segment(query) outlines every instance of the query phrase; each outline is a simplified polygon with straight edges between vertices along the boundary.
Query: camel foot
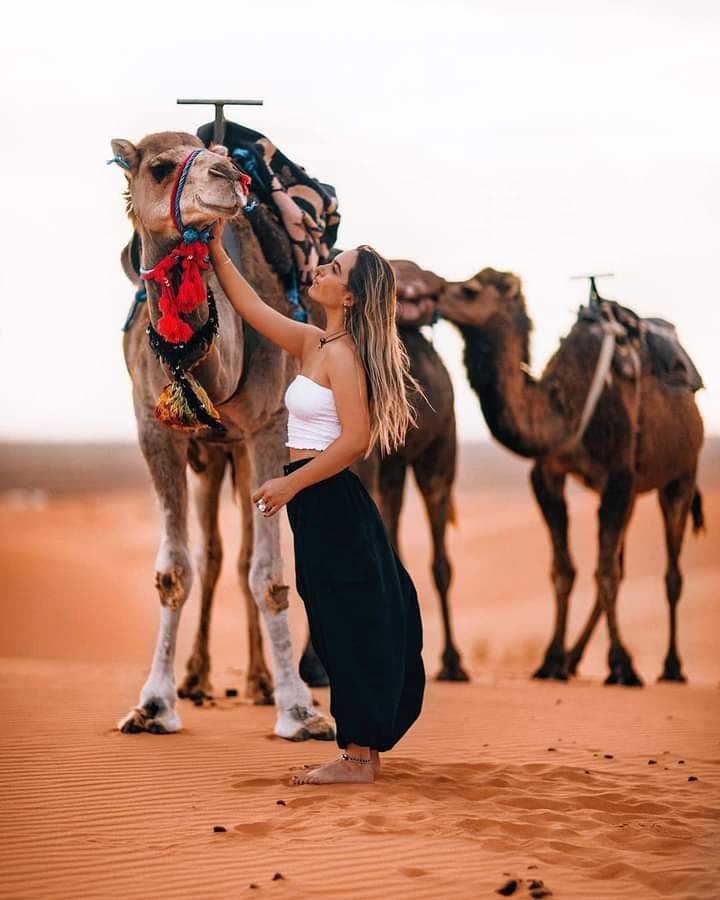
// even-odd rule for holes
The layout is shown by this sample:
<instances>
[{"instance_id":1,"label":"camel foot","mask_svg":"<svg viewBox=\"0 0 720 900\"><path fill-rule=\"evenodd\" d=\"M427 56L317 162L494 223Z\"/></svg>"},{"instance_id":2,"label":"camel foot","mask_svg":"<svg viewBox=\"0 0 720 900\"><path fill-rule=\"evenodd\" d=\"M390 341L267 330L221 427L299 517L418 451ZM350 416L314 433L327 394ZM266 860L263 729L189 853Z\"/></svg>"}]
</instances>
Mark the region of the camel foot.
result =
<instances>
[{"instance_id":1,"label":"camel foot","mask_svg":"<svg viewBox=\"0 0 720 900\"><path fill-rule=\"evenodd\" d=\"M643 687L643 682L635 671L633 667L631 658L624 649L615 651L611 650L608 659L610 669L610 673L604 683L607 685L618 685L636 687Z\"/></svg>"},{"instance_id":2,"label":"camel foot","mask_svg":"<svg viewBox=\"0 0 720 900\"><path fill-rule=\"evenodd\" d=\"M274 705L274 688L272 679L270 675L267 671L262 671L256 674L248 674L246 689L246 697L252 700L254 705Z\"/></svg>"},{"instance_id":3,"label":"camel foot","mask_svg":"<svg viewBox=\"0 0 720 900\"><path fill-rule=\"evenodd\" d=\"M451 645L444 650L441 658L442 666L435 679L441 681L467 682L471 680L468 674L463 668L460 655L454 647Z\"/></svg>"},{"instance_id":4,"label":"camel foot","mask_svg":"<svg viewBox=\"0 0 720 900\"><path fill-rule=\"evenodd\" d=\"M123 733L134 733L147 732L155 734L165 734L179 732L182 727L180 718L175 710L171 708L161 699L148 700L144 705L135 707L122 719L117 724L117 728Z\"/></svg>"},{"instance_id":5,"label":"camel foot","mask_svg":"<svg viewBox=\"0 0 720 900\"><path fill-rule=\"evenodd\" d=\"M443 665L436 677L436 680L440 681L463 682L470 682L470 677L458 661L458 662L452 665Z\"/></svg>"},{"instance_id":6,"label":"camel foot","mask_svg":"<svg viewBox=\"0 0 720 900\"><path fill-rule=\"evenodd\" d=\"M554 680L567 681L569 676L567 661L564 655L553 655L547 654L542 665L533 673L532 678L542 680Z\"/></svg>"},{"instance_id":7,"label":"camel foot","mask_svg":"<svg viewBox=\"0 0 720 900\"><path fill-rule=\"evenodd\" d=\"M658 678L658 682L664 682L687 683L687 678L682 672L674 673L668 673L664 671Z\"/></svg>"},{"instance_id":8,"label":"camel foot","mask_svg":"<svg viewBox=\"0 0 720 900\"><path fill-rule=\"evenodd\" d=\"M184 680L178 688L177 693L180 698L195 700L211 699L213 695L212 686L208 679L207 673L203 674L188 671Z\"/></svg>"},{"instance_id":9,"label":"camel foot","mask_svg":"<svg viewBox=\"0 0 720 900\"><path fill-rule=\"evenodd\" d=\"M306 649L300 660L299 667L299 674L302 680L310 687L324 687L329 685L329 678L319 658L316 653L310 652Z\"/></svg>"},{"instance_id":10,"label":"camel foot","mask_svg":"<svg viewBox=\"0 0 720 900\"><path fill-rule=\"evenodd\" d=\"M577 673L577 668L580 662L581 658L581 654L576 654L571 651L567 657L566 665L567 673L569 677L575 676Z\"/></svg>"},{"instance_id":11,"label":"camel foot","mask_svg":"<svg viewBox=\"0 0 720 900\"><path fill-rule=\"evenodd\" d=\"M658 679L659 682L666 681L680 683L686 683L687 679L682 670L680 661L678 657L669 655L665 660L663 672Z\"/></svg>"},{"instance_id":12,"label":"camel foot","mask_svg":"<svg viewBox=\"0 0 720 900\"><path fill-rule=\"evenodd\" d=\"M310 740L330 741L335 739L335 731L333 727L324 717L305 707L297 705L281 713L278 717L275 729L275 734L288 740L296 742Z\"/></svg>"}]
</instances>

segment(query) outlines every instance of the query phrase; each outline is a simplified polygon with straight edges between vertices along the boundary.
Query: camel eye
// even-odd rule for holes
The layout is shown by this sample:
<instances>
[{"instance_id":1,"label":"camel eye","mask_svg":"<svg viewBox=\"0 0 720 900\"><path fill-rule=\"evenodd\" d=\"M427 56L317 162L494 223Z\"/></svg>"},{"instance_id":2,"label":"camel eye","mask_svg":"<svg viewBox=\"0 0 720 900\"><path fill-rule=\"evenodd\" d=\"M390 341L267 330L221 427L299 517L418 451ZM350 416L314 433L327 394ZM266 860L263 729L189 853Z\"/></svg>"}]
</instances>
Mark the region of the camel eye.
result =
<instances>
[{"instance_id":1,"label":"camel eye","mask_svg":"<svg viewBox=\"0 0 720 900\"><path fill-rule=\"evenodd\" d=\"M157 183L161 183L176 167L175 163L168 161L160 161L150 165L150 171L152 176Z\"/></svg>"},{"instance_id":2,"label":"camel eye","mask_svg":"<svg viewBox=\"0 0 720 900\"><path fill-rule=\"evenodd\" d=\"M474 288L467 285L463 285L462 290L463 294L466 299L472 299L476 296L477 292Z\"/></svg>"}]
</instances>

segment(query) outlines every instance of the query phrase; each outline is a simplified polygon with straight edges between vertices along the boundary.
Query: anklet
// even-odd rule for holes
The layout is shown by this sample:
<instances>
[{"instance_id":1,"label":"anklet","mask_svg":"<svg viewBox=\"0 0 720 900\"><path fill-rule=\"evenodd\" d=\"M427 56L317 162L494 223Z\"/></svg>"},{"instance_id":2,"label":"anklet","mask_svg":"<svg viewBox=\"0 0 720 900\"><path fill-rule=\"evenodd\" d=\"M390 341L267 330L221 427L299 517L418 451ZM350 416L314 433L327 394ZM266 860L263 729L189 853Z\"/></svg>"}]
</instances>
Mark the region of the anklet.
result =
<instances>
[{"instance_id":1,"label":"anklet","mask_svg":"<svg viewBox=\"0 0 720 900\"><path fill-rule=\"evenodd\" d=\"M341 756L344 761L352 761L361 764L365 764L372 763L372 758L366 758L368 759L348 755L346 752L343 752Z\"/></svg>"}]
</instances>

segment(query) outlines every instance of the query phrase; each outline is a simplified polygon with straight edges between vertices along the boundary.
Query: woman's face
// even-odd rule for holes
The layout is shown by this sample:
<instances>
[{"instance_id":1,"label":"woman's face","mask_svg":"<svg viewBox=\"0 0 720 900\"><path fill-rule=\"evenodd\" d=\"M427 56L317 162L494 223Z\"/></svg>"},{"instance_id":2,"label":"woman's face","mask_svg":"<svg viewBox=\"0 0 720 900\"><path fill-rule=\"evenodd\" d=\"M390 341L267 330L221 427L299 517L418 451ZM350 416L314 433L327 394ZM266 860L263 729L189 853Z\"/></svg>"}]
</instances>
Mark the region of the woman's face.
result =
<instances>
[{"instance_id":1,"label":"woman's face","mask_svg":"<svg viewBox=\"0 0 720 900\"><path fill-rule=\"evenodd\" d=\"M353 302L353 298L348 288L348 277L357 259L358 251L354 250L341 251L330 263L317 266L313 274L313 280L308 292L309 298L327 308L337 308Z\"/></svg>"}]
</instances>

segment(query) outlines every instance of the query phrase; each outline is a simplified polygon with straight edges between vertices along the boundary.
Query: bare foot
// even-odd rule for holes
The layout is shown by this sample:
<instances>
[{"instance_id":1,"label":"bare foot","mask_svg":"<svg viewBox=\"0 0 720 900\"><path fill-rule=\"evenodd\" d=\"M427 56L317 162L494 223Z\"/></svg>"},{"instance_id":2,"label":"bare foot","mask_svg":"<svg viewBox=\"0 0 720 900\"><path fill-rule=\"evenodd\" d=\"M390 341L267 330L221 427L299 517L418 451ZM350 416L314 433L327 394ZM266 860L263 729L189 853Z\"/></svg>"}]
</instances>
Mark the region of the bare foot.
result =
<instances>
[{"instance_id":1,"label":"bare foot","mask_svg":"<svg viewBox=\"0 0 720 900\"><path fill-rule=\"evenodd\" d=\"M371 750L371 757L373 761L372 766L373 772L376 778L380 773L381 767L381 763L378 750ZM325 764L317 763L313 763L311 764L303 764L302 768L306 770L314 770Z\"/></svg>"},{"instance_id":2,"label":"bare foot","mask_svg":"<svg viewBox=\"0 0 720 900\"><path fill-rule=\"evenodd\" d=\"M339 758L301 774L292 776L291 785L312 784L347 783L374 783L374 765L356 763Z\"/></svg>"}]
</instances>

